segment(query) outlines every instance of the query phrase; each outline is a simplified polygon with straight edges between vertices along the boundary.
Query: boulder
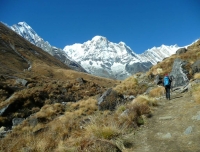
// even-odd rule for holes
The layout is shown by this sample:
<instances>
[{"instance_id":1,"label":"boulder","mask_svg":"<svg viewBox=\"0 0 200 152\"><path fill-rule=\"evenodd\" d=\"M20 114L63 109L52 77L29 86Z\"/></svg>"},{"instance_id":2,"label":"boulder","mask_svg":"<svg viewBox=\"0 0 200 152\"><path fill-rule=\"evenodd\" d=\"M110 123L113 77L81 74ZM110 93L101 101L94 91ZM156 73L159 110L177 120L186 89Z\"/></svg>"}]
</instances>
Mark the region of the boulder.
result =
<instances>
[{"instance_id":1,"label":"boulder","mask_svg":"<svg viewBox=\"0 0 200 152\"><path fill-rule=\"evenodd\" d=\"M116 91L112 90L112 88L109 89L103 93L103 94L98 100L98 106L99 110L114 110L117 104L121 103L123 101L123 97L119 96L118 95Z\"/></svg>"},{"instance_id":2,"label":"boulder","mask_svg":"<svg viewBox=\"0 0 200 152\"><path fill-rule=\"evenodd\" d=\"M188 51L187 50L186 48L181 48L177 50L176 53L177 54L179 55L184 53Z\"/></svg>"},{"instance_id":3,"label":"boulder","mask_svg":"<svg viewBox=\"0 0 200 152\"><path fill-rule=\"evenodd\" d=\"M193 63L191 67L192 67L192 70L193 74L200 72L200 60L197 60L197 61Z\"/></svg>"},{"instance_id":4,"label":"boulder","mask_svg":"<svg viewBox=\"0 0 200 152\"><path fill-rule=\"evenodd\" d=\"M174 61L171 73L169 74L171 78L172 76L173 78L172 85L173 89L175 87L184 86L188 84L189 82L189 80L187 76L189 73L186 69L185 67L187 63L187 62L182 60L178 58L176 59L174 60L176 61Z\"/></svg>"},{"instance_id":5,"label":"boulder","mask_svg":"<svg viewBox=\"0 0 200 152\"><path fill-rule=\"evenodd\" d=\"M24 119L25 118L13 118L12 120L12 124L13 126L17 126L17 125L21 124Z\"/></svg>"},{"instance_id":6,"label":"boulder","mask_svg":"<svg viewBox=\"0 0 200 152\"><path fill-rule=\"evenodd\" d=\"M78 78L75 80L81 84L84 84L86 81L82 78Z\"/></svg>"},{"instance_id":7,"label":"boulder","mask_svg":"<svg viewBox=\"0 0 200 152\"><path fill-rule=\"evenodd\" d=\"M28 81L27 80L18 78L17 80L16 78L16 83L21 84L24 86L27 86L28 85Z\"/></svg>"},{"instance_id":8,"label":"boulder","mask_svg":"<svg viewBox=\"0 0 200 152\"><path fill-rule=\"evenodd\" d=\"M162 84L162 77L160 75L156 75L156 76L154 81L156 85Z\"/></svg>"},{"instance_id":9,"label":"boulder","mask_svg":"<svg viewBox=\"0 0 200 152\"><path fill-rule=\"evenodd\" d=\"M10 105L7 105L1 109L0 110L0 116L2 116L9 106Z\"/></svg>"},{"instance_id":10,"label":"boulder","mask_svg":"<svg viewBox=\"0 0 200 152\"><path fill-rule=\"evenodd\" d=\"M38 123L38 119L35 117L30 117L28 120L28 121L31 127L32 125L33 127L37 125Z\"/></svg>"},{"instance_id":11,"label":"boulder","mask_svg":"<svg viewBox=\"0 0 200 152\"><path fill-rule=\"evenodd\" d=\"M6 135L10 132L12 131L10 130L6 130L6 129L3 125L0 129L0 139L6 137Z\"/></svg>"}]
</instances>

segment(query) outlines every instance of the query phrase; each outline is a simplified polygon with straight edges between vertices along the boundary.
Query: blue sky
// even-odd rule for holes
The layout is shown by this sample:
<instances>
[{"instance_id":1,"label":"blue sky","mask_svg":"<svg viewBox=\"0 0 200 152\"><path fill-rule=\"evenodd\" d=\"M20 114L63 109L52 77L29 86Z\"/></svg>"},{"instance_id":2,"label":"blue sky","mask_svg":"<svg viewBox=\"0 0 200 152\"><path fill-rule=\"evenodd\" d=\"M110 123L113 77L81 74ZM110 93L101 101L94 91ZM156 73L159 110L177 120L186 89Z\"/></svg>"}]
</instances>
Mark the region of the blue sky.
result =
<instances>
[{"instance_id":1,"label":"blue sky","mask_svg":"<svg viewBox=\"0 0 200 152\"><path fill-rule=\"evenodd\" d=\"M71 45L75 43L82 43L92 39L94 36L99 35L106 37L110 41L117 43L121 41L125 42L135 53L141 53L150 48L161 46L162 44L169 45L177 44L180 46L185 46L200 38L200 0L0 0L0 21L6 23L10 26L19 22L24 21L32 27L39 36L52 45L61 48L67 45Z\"/></svg>"}]
</instances>

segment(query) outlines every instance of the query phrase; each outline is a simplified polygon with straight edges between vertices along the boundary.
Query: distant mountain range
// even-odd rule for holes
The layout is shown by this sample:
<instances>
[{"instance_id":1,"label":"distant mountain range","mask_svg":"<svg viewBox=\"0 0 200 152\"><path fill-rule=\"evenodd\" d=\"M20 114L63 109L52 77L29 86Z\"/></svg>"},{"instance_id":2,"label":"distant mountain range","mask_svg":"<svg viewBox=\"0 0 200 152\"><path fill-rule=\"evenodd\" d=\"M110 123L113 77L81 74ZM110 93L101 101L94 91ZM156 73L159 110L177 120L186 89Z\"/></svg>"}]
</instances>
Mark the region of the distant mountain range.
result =
<instances>
[{"instance_id":1,"label":"distant mountain range","mask_svg":"<svg viewBox=\"0 0 200 152\"><path fill-rule=\"evenodd\" d=\"M123 42L117 43L110 42L106 37L100 36L96 36L90 40L82 44L76 44L68 46L69 45L65 46L63 50L50 45L47 41L45 41L40 37L38 35L27 23L23 22L19 22L19 23L12 26L11 25L11 29L32 43L41 48L45 51L49 53L63 62L73 69L83 72L87 72L97 76L99 76L116 79L124 79L133 74L138 72L142 72L146 71L153 65L167 57L175 53L175 51L180 48L176 45L169 46L163 45L159 47L154 47L145 51L145 52L141 54L137 54L129 47Z\"/></svg>"},{"instance_id":2,"label":"distant mountain range","mask_svg":"<svg viewBox=\"0 0 200 152\"><path fill-rule=\"evenodd\" d=\"M65 46L64 50L66 54L75 60L81 65L90 73L96 75L105 77L109 77L119 79L123 79L135 73L147 71L152 65L175 53L179 47L176 45L171 46L167 46L163 45L159 47L154 47L146 51L142 54L137 54L129 47L123 42L119 42L118 44L111 42L105 37L100 36L96 36L90 41L88 41L82 44L76 44L69 46Z\"/></svg>"}]
</instances>

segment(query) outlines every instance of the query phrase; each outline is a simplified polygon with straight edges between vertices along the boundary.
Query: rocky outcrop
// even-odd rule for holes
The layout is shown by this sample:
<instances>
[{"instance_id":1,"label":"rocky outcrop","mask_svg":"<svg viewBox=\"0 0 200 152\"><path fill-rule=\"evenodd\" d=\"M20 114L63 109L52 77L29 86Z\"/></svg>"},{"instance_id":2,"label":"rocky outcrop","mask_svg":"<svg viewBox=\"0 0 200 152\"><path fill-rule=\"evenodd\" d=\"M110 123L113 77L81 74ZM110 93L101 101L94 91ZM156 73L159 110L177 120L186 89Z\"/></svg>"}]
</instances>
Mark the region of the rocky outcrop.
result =
<instances>
[{"instance_id":1,"label":"rocky outcrop","mask_svg":"<svg viewBox=\"0 0 200 152\"><path fill-rule=\"evenodd\" d=\"M12 125L15 126L16 126L20 124L24 121L24 118L13 118L12 121Z\"/></svg>"},{"instance_id":2,"label":"rocky outcrop","mask_svg":"<svg viewBox=\"0 0 200 152\"><path fill-rule=\"evenodd\" d=\"M200 60L197 60L197 61L193 63L191 67L192 67L192 70L193 74L198 73L196 72L200 72Z\"/></svg>"},{"instance_id":3,"label":"rocky outcrop","mask_svg":"<svg viewBox=\"0 0 200 152\"><path fill-rule=\"evenodd\" d=\"M176 53L177 54L179 55L184 53L188 51L187 50L186 48L181 48L177 50Z\"/></svg>"},{"instance_id":4,"label":"rocky outcrop","mask_svg":"<svg viewBox=\"0 0 200 152\"><path fill-rule=\"evenodd\" d=\"M125 66L126 71L127 71L132 74L134 74L140 72L145 72L149 70L152 65L152 63L150 62L142 62L144 63L136 62L138 63L128 64Z\"/></svg>"},{"instance_id":5,"label":"rocky outcrop","mask_svg":"<svg viewBox=\"0 0 200 152\"><path fill-rule=\"evenodd\" d=\"M123 100L123 96L119 96L116 91L112 90L112 88L109 89L103 93L103 94L98 100L98 106L99 110L114 110L117 104L121 103Z\"/></svg>"},{"instance_id":6,"label":"rocky outcrop","mask_svg":"<svg viewBox=\"0 0 200 152\"><path fill-rule=\"evenodd\" d=\"M160 75L156 75L154 82L156 85L162 84L162 79L163 79Z\"/></svg>"},{"instance_id":7,"label":"rocky outcrop","mask_svg":"<svg viewBox=\"0 0 200 152\"><path fill-rule=\"evenodd\" d=\"M174 60L176 61L174 61L171 73L169 75L173 77L172 85L173 89L175 87L183 86L188 84L189 80L187 76L189 73L187 69L185 67L187 63L187 62L182 60L178 58L176 59Z\"/></svg>"},{"instance_id":8,"label":"rocky outcrop","mask_svg":"<svg viewBox=\"0 0 200 152\"><path fill-rule=\"evenodd\" d=\"M27 80L18 78L17 80L16 78L16 83L18 84L22 84L23 86L27 86L28 85L28 81Z\"/></svg>"}]
</instances>

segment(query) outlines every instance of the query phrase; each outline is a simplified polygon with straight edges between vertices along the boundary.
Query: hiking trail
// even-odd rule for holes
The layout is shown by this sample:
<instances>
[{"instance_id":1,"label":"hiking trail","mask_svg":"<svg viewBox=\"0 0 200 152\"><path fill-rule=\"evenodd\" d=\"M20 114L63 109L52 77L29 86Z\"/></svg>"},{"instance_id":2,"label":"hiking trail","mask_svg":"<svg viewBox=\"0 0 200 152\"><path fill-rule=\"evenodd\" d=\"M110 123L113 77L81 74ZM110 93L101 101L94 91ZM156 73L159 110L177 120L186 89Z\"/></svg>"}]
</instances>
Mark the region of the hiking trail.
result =
<instances>
[{"instance_id":1,"label":"hiking trail","mask_svg":"<svg viewBox=\"0 0 200 152\"><path fill-rule=\"evenodd\" d=\"M146 121L144 125L138 128L138 129L135 133L135 137L133 140L133 147L130 151L139 152L200 152L200 105L194 101L190 92L179 94L172 94L171 99L172 100L160 99L159 104L156 108L153 109L153 115L151 118L145 119Z\"/></svg>"}]
</instances>

